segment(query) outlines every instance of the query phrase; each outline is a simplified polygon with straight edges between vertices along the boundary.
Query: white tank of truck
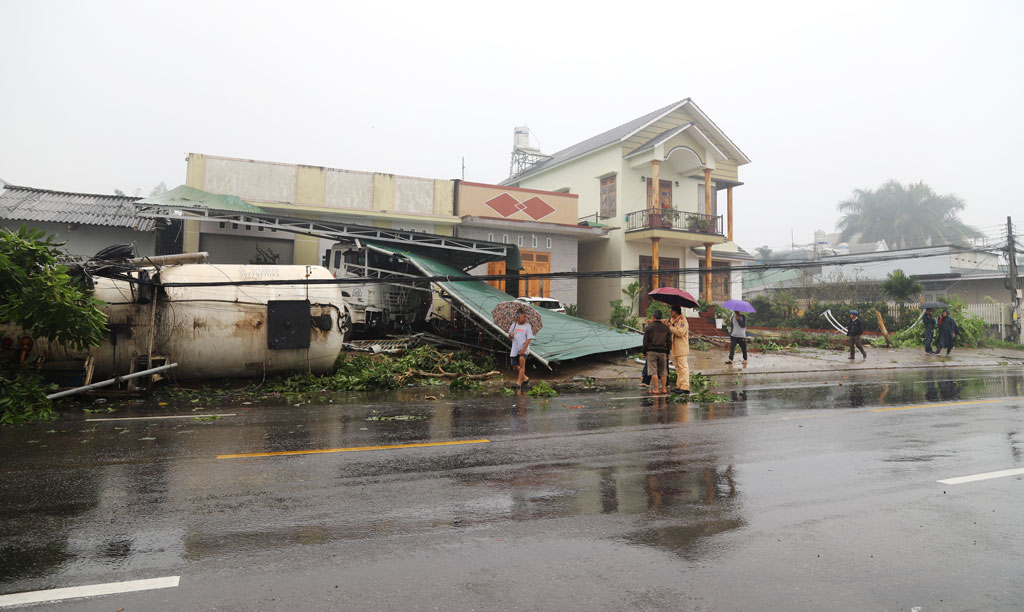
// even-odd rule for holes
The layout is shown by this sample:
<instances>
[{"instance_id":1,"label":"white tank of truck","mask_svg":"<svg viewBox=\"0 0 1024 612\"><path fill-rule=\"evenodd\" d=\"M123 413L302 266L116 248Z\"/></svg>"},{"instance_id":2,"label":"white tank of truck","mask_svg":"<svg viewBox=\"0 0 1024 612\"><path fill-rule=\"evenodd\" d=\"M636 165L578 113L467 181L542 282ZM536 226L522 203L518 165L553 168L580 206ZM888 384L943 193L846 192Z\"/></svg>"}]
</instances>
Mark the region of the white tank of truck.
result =
<instances>
[{"instance_id":1,"label":"white tank of truck","mask_svg":"<svg viewBox=\"0 0 1024 612\"><path fill-rule=\"evenodd\" d=\"M106 303L101 308L108 315L108 330L105 343L84 353L49 345L45 339L34 340L28 360L40 358L45 362L92 358L95 380L142 369L139 362L146 360L152 341L152 356L179 364L167 376L184 380L230 377L258 377L268 373L305 372L322 373L330 369L351 331L351 321L340 287L334 284L309 285L299 282L308 279L334 279L324 267L293 265L230 265L194 264L133 271L131 276L147 276L159 284L153 288L123 280L95 277L95 296ZM175 287L166 284L250 281L290 281L298 282L272 285L234 285Z\"/></svg>"},{"instance_id":2,"label":"white tank of truck","mask_svg":"<svg viewBox=\"0 0 1024 612\"><path fill-rule=\"evenodd\" d=\"M349 307L355 332L370 336L381 336L393 332L408 332L427 319L433 298L431 288L423 285L408 285L385 282L340 284L344 299ZM338 243L326 252L323 262L335 278L370 278L380 276L420 276L405 260L369 246L346 243Z\"/></svg>"}]
</instances>

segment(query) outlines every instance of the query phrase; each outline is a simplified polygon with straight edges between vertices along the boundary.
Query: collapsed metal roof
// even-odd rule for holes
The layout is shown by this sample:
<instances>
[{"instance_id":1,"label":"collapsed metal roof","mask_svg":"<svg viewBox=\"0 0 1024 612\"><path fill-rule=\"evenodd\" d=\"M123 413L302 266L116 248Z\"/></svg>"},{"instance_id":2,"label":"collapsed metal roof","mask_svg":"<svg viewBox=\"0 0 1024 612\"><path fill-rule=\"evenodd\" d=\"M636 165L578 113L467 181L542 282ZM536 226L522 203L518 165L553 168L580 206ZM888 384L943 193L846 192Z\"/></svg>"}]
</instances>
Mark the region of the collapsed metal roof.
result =
<instances>
[{"instance_id":1,"label":"collapsed metal roof","mask_svg":"<svg viewBox=\"0 0 1024 612\"><path fill-rule=\"evenodd\" d=\"M503 260L509 270L523 269L518 246L466 237L436 235L423 232L366 226L339 220L306 218L298 215L284 215L262 209L235 196L209 193L195 188L181 185L165 193L135 202L141 216L155 218L187 219L231 222L343 242L370 241L407 249L439 259L461 270L468 269L487 262Z\"/></svg>"},{"instance_id":2,"label":"collapsed metal roof","mask_svg":"<svg viewBox=\"0 0 1024 612\"><path fill-rule=\"evenodd\" d=\"M538 308L544 327L530 343L531 353L546 366L552 363L600 353L635 350L641 347L643 338L639 334L623 332L599 323L544 309ZM453 299L472 312L478 323L489 330L493 336L507 342L508 331L497 327L491 317L491 312L498 303L516 299L484 281L472 281L464 280L457 282L435 282ZM449 277L470 278L466 274L432 258L405 250L374 244L374 248L406 258L427 277Z\"/></svg>"}]
</instances>

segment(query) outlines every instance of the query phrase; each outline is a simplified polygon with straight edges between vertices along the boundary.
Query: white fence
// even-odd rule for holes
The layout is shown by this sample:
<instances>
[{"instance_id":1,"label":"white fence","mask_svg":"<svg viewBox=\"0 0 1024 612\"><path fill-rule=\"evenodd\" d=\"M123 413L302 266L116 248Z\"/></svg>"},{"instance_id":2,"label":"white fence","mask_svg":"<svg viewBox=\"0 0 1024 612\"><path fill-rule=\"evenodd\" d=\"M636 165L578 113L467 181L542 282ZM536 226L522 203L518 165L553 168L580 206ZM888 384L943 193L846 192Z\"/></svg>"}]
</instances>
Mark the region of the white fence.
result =
<instances>
[{"instance_id":1,"label":"white fence","mask_svg":"<svg viewBox=\"0 0 1024 612\"><path fill-rule=\"evenodd\" d=\"M1000 338L1005 337L1012 322L1012 305L1003 303L979 303L975 304L966 304L968 314L980 318L990 325L998 328ZM889 302L888 307L890 316L895 318L899 309L899 304ZM904 308L908 310L921 308L919 304L905 304Z\"/></svg>"}]
</instances>

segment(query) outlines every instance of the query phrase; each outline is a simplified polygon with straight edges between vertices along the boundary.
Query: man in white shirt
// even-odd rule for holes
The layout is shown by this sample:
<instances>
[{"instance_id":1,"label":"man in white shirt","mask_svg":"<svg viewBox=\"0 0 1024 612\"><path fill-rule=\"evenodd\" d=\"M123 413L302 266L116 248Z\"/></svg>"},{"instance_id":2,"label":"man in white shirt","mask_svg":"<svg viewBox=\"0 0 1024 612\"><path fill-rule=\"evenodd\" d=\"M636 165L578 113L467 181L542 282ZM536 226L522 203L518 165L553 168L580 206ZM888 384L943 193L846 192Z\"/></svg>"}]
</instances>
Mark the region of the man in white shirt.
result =
<instances>
[{"instance_id":1,"label":"man in white shirt","mask_svg":"<svg viewBox=\"0 0 1024 612\"><path fill-rule=\"evenodd\" d=\"M509 338L513 341L510 353L510 364L513 370L518 372L517 386L521 387L531 380L525 375L526 357L529 353L529 345L534 336L532 326L528 321L525 311L520 311L517 316L517 320L511 326L509 330Z\"/></svg>"}]
</instances>

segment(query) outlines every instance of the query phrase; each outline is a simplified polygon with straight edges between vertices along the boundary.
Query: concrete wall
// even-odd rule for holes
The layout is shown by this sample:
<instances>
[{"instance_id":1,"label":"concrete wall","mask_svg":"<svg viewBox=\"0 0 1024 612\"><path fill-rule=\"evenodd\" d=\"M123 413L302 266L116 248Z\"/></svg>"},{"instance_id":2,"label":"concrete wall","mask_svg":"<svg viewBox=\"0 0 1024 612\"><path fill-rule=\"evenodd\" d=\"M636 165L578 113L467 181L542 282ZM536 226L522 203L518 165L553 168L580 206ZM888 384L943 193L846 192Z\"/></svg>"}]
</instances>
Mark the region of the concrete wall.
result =
<instances>
[{"instance_id":1,"label":"concrete wall","mask_svg":"<svg viewBox=\"0 0 1024 612\"><path fill-rule=\"evenodd\" d=\"M263 208L314 219L341 221L376 227L409 229L450 236L458 220L454 215L454 181L430 179L293 164L221 157L193 153L189 155L186 173L186 184L209 192L234 195ZM319 264L324 249L321 239L278 233L273 239L294 241L288 256L295 264ZM222 232L207 223L188 222L186 226L185 247L200 248L200 233L208 232L247 236L255 241L265 239L261 234L242 232ZM222 240L214 239L210 244L227 244Z\"/></svg>"},{"instance_id":2,"label":"concrete wall","mask_svg":"<svg viewBox=\"0 0 1024 612\"><path fill-rule=\"evenodd\" d=\"M0 226L16 231L24 224L56 236L57 240L66 242L64 249L76 256L91 257L101 250L112 245L134 243L140 256L155 255L155 232L141 232L126 228L84 225L77 225L75 229L69 230L67 224L40 222L29 222L5 219L0 222Z\"/></svg>"}]
</instances>

